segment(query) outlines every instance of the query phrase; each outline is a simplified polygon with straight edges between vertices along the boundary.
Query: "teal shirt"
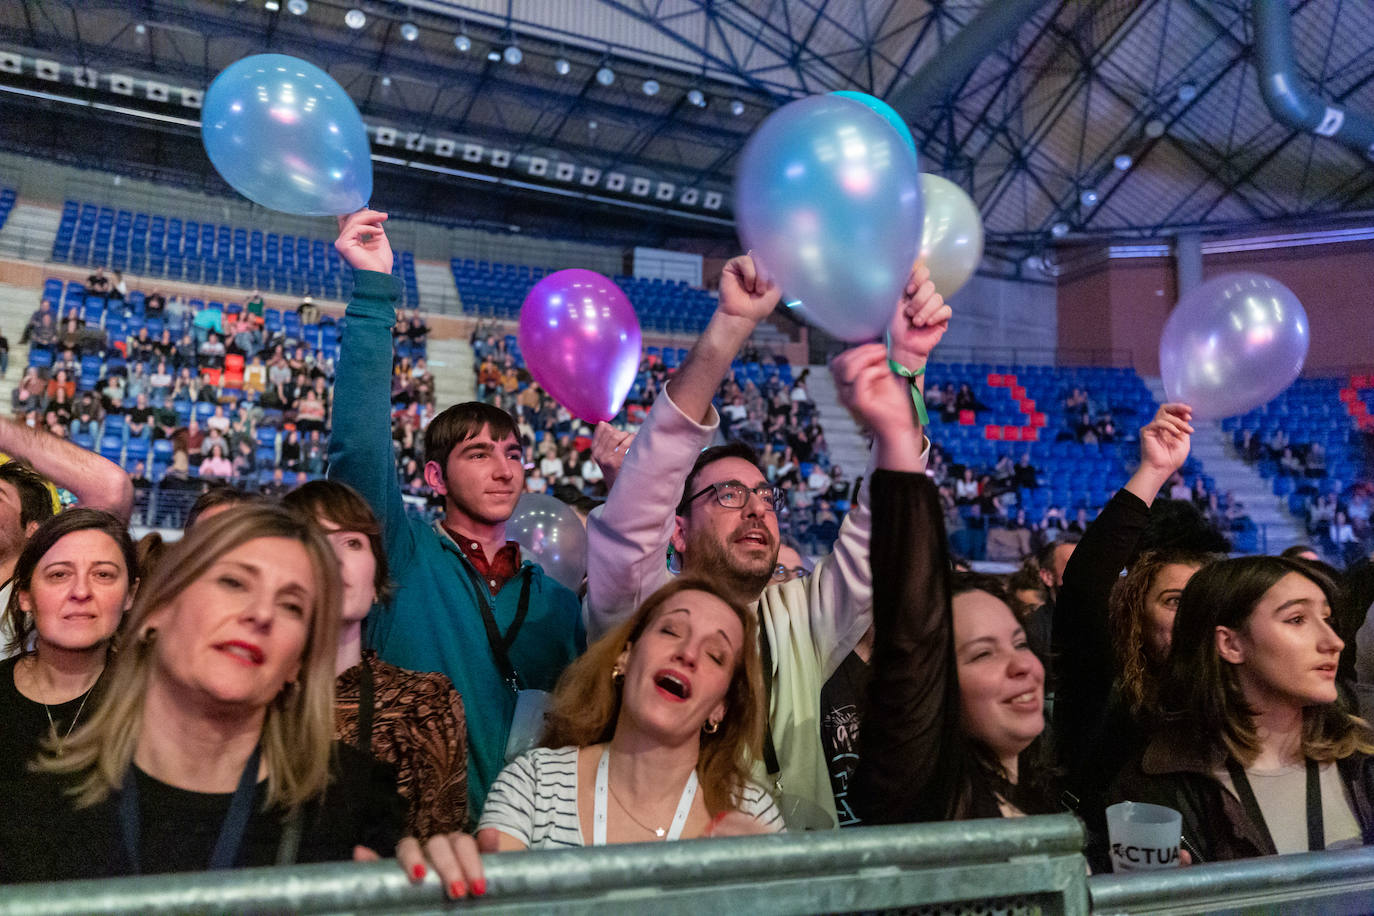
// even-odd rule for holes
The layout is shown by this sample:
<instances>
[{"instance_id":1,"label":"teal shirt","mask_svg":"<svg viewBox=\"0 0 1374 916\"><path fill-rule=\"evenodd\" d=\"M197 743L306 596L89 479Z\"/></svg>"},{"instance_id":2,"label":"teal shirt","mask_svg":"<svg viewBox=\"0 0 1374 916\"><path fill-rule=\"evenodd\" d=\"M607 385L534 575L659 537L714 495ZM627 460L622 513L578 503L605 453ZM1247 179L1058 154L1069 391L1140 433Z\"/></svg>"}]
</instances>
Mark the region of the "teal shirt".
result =
<instances>
[{"instance_id":1,"label":"teal shirt","mask_svg":"<svg viewBox=\"0 0 1374 916\"><path fill-rule=\"evenodd\" d=\"M388 606L377 607L368 622L368 642L385 661L414 671L445 673L462 696L468 729L469 814L475 823L481 812L488 789L504 765L504 752L516 698L502 677L489 647L479 603L487 605L503 634L515 618L523 579L530 576L530 609L509 656L525 687L551 691L563 669L586 645L578 598L532 562L523 561L520 572L494 596L459 548L441 529L405 515L392 446L390 411L393 324L402 286L393 275L357 270L353 297L347 310L334 391L336 407L329 449L329 477L354 486L368 502L381 522L395 595Z\"/></svg>"}]
</instances>

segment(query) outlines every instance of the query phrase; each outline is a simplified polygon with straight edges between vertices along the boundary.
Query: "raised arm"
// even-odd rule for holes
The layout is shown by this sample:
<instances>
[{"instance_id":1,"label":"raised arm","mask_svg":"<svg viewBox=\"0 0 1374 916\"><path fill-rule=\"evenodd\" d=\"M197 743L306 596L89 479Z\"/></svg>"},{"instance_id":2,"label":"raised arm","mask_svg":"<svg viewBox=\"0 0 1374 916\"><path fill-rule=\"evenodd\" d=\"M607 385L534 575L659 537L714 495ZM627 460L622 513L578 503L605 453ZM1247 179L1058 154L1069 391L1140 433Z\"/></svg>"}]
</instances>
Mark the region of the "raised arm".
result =
<instances>
[{"instance_id":1,"label":"raised arm","mask_svg":"<svg viewBox=\"0 0 1374 916\"><path fill-rule=\"evenodd\" d=\"M953 658L949 578L950 563L937 490L923 473L879 470L871 478L874 526L882 535L875 538L871 550L875 638L868 706L860 732L860 761L849 796L865 823L889 823L925 819L918 813L930 806L929 791L941 754L949 752L947 733L957 726L957 684Z\"/></svg>"},{"instance_id":2,"label":"raised arm","mask_svg":"<svg viewBox=\"0 0 1374 916\"><path fill-rule=\"evenodd\" d=\"M1064 761L1081 759L1082 744L1108 702L1109 691L1119 672L1108 619L1108 600L1122 569L1126 566L1149 519L1149 509L1161 489L1187 459L1192 431L1190 407L1180 404L1165 404L1140 432L1141 464L1124 487L1112 498L1089 527L1067 563L1055 606L1052 630L1057 684L1053 723Z\"/></svg>"},{"instance_id":3,"label":"raised arm","mask_svg":"<svg viewBox=\"0 0 1374 916\"><path fill-rule=\"evenodd\" d=\"M132 483L124 470L109 460L58 437L9 419L0 419L0 452L29 462L38 473L56 485L73 493L81 505L107 511L126 522L131 516L134 494Z\"/></svg>"},{"instance_id":4,"label":"raised arm","mask_svg":"<svg viewBox=\"0 0 1374 916\"><path fill-rule=\"evenodd\" d=\"M365 498L381 522L389 559L393 566L404 563L412 549L391 440L391 421L392 327L401 290L399 281L391 275L393 254L384 230L386 214L366 209L339 219L340 233L334 247L355 271L354 295L347 308L334 389L335 414L329 444L329 477L351 485Z\"/></svg>"}]
</instances>

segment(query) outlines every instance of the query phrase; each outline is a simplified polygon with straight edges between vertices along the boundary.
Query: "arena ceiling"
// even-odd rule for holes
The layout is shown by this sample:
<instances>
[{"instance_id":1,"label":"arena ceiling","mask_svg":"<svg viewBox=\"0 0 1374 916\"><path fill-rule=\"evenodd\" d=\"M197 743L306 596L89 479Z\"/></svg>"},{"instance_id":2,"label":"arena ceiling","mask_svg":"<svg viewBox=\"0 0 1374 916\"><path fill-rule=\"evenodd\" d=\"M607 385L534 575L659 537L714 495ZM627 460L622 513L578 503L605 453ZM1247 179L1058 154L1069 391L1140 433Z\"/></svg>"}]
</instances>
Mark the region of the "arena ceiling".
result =
<instances>
[{"instance_id":1,"label":"arena ceiling","mask_svg":"<svg viewBox=\"0 0 1374 916\"><path fill-rule=\"evenodd\" d=\"M795 97L852 88L890 99L923 75L985 4L982 0L374 0L148 0L118 4L91 0L27 0L0 4L0 50L73 69L72 85L58 86L0 66L4 147L217 187L194 138L197 111L128 97L111 106L105 75L119 73L202 90L222 67L247 54L271 51L305 57L325 67L349 90L370 125L395 128L379 168L379 184L469 187L473 221L536 221L538 232L595 234L579 207L550 206L552 178L535 180L527 165L538 158L599 172L595 212L678 236L730 237L729 190L736 158L750 132L768 113ZM1374 168L1346 146L1277 124L1260 98L1250 3L1245 0L1047 0L946 95L912 118L925 168L957 181L978 201L994 249L1033 250L1061 237L1151 237L1184 229L1229 230L1368 217L1374 209ZM1296 0L1291 4L1297 63L1307 88L1353 109L1374 112L1374 7L1366 0ZM119 118L124 142L75 144L71 126L91 117ZM453 168L405 142L406 137L454 139ZM643 199L604 190L605 175L649 178ZM420 212L443 196L417 193L407 205ZM483 148L482 161L458 162L466 143ZM356 9L364 16L361 28L345 25L345 14ZM453 220L452 201L427 215ZM493 166L491 152L508 152L511 161ZM691 206L679 205L692 187L701 190ZM615 74L608 86L597 77L603 66ZM717 207L702 206L714 190Z\"/></svg>"}]
</instances>

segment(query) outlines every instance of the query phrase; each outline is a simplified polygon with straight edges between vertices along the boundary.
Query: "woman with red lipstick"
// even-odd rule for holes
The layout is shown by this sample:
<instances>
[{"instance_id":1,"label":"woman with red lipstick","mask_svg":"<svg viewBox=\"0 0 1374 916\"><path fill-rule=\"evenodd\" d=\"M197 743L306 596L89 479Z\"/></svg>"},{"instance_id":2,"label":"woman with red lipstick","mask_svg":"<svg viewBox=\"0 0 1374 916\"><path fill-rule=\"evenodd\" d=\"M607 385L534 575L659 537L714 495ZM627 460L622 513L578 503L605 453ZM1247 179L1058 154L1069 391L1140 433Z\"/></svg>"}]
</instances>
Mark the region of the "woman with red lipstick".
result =
<instances>
[{"instance_id":1,"label":"woman with red lipstick","mask_svg":"<svg viewBox=\"0 0 1374 916\"><path fill-rule=\"evenodd\" d=\"M461 833L432 838L423 848L408 838L397 849L398 860L414 878L423 876L428 858L453 896L484 892L479 852L576 847L782 831L782 818L768 793L750 780L752 762L762 758L764 712L756 618L708 581L682 576L651 595L632 618L596 642L565 671L554 694L541 746L516 758L499 774L486 800L476 840Z\"/></svg>"},{"instance_id":2,"label":"woman with red lipstick","mask_svg":"<svg viewBox=\"0 0 1374 916\"><path fill-rule=\"evenodd\" d=\"M1203 568L1186 584L1179 603L1160 700L1166 724L1155 733L1139 761L1125 770L1112 792L1115 798L1164 804L1183 813L1183 842L1195 863L1374 843L1374 729L1340 707L1335 677L1343 643L1330 625L1331 606L1338 602L1336 585L1315 565L1287 558L1261 556L1226 560Z\"/></svg>"},{"instance_id":3,"label":"woman with red lipstick","mask_svg":"<svg viewBox=\"0 0 1374 916\"><path fill-rule=\"evenodd\" d=\"M0 788L0 881L54 880L371 857L393 850L404 821L404 804L371 761L346 745L333 745L333 688L341 590L335 555L315 523L281 507L247 504L200 521L140 585L100 696L61 750L51 747L22 785Z\"/></svg>"},{"instance_id":4,"label":"woman with red lipstick","mask_svg":"<svg viewBox=\"0 0 1374 916\"><path fill-rule=\"evenodd\" d=\"M110 645L129 606L138 575L136 552L125 524L104 511L77 507L45 521L29 539L16 564L6 617L12 640L9 650L20 653L0 663L0 781L21 778L46 738L60 754L71 731L85 723L95 707L92 695L106 667Z\"/></svg>"},{"instance_id":5,"label":"woman with red lipstick","mask_svg":"<svg viewBox=\"0 0 1374 916\"><path fill-rule=\"evenodd\" d=\"M999 582L991 577L952 573L938 492L926 475L878 470L871 477L874 530L885 534L871 543L875 625L869 705L860 732L860 761L849 796L864 823L900 823L1049 813L1058 809L1056 794L1038 760L1038 739L1044 728L1044 672Z\"/></svg>"}]
</instances>

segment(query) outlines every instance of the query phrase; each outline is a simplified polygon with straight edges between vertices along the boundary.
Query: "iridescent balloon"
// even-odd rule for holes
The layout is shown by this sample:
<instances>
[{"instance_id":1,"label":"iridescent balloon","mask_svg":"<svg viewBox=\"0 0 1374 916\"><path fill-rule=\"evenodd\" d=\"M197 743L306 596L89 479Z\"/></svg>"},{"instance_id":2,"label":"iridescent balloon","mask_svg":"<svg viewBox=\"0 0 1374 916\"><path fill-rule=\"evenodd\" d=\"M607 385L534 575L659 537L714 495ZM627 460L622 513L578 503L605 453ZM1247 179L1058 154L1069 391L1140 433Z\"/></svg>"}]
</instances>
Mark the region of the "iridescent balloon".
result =
<instances>
[{"instance_id":1,"label":"iridescent balloon","mask_svg":"<svg viewBox=\"0 0 1374 916\"><path fill-rule=\"evenodd\" d=\"M587 535L583 523L571 507L554 497L546 494L525 493L520 499L506 526L506 538L519 542L527 558L539 564L549 576L574 591L578 591L586 572Z\"/></svg>"},{"instance_id":2,"label":"iridescent balloon","mask_svg":"<svg viewBox=\"0 0 1374 916\"><path fill-rule=\"evenodd\" d=\"M1165 324L1160 344L1160 364L1163 383L1169 400L1189 404L1196 419L1216 419L1242 414L1273 399L1291 384L1301 372L1309 344L1309 324L1303 307L1291 290L1272 278L1252 273L1230 273L1209 280L1182 297Z\"/></svg>"},{"instance_id":3,"label":"iridescent balloon","mask_svg":"<svg viewBox=\"0 0 1374 916\"><path fill-rule=\"evenodd\" d=\"M924 216L920 256L929 269L936 291L946 298L950 297L968 281L980 264L983 251L983 227L978 209L970 197L957 185L939 176L924 173L920 176L924 205Z\"/></svg>"},{"instance_id":4,"label":"iridescent balloon","mask_svg":"<svg viewBox=\"0 0 1374 916\"><path fill-rule=\"evenodd\" d=\"M633 384L641 356L641 330L634 309L622 291L610 279L590 270L568 269L546 276L530 290L521 308L518 337L521 351L536 382L574 415L590 424L616 417Z\"/></svg>"},{"instance_id":5,"label":"iridescent balloon","mask_svg":"<svg viewBox=\"0 0 1374 916\"><path fill-rule=\"evenodd\" d=\"M205 93L202 112L202 140L209 158L225 181L250 200L270 209L302 215L334 215L351 213L365 206L372 193L373 180L369 142L358 110L344 89L322 69L306 61L280 54L263 54L243 58L221 71Z\"/></svg>"},{"instance_id":6,"label":"iridescent balloon","mask_svg":"<svg viewBox=\"0 0 1374 916\"><path fill-rule=\"evenodd\" d=\"M742 154L735 181L735 214L742 240L782 288L785 298L803 300L808 319L836 337L850 342L877 338L888 324L919 247L922 207L917 158L882 116L858 102L829 93L795 101L774 112L754 133Z\"/></svg>"},{"instance_id":7,"label":"iridescent balloon","mask_svg":"<svg viewBox=\"0 0 1374 916\"><path fill-rule=\"evenodd\" d=\"M863 92L848 90L841 90L830 94L851 99L865 105L879 114L896 130L913 154L917 154L916 145L909 127L903 118L889 104L874 96Z\"/></svg>"}]
</instances>

